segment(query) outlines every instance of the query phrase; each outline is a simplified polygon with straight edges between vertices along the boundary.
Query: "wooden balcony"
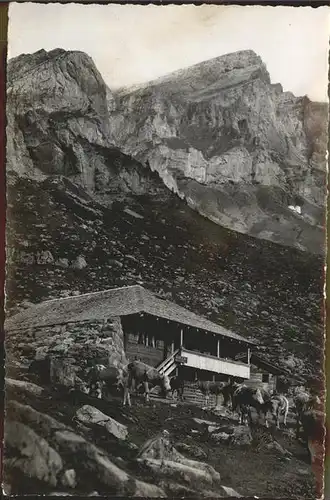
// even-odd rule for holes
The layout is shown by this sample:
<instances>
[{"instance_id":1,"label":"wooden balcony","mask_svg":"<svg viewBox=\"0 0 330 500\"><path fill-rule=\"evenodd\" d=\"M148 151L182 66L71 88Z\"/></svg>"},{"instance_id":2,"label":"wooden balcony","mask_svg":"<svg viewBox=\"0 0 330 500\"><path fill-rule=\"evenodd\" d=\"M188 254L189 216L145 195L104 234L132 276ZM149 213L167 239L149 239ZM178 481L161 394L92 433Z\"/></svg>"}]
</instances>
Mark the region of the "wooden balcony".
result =
<instances>
[{"instance_id":1,"label":"wooden balcony","mask_svg":"<svg viewBox=\"0 0 330 500\"><path fill-rule=\"evenodd\" d=\"M208 355L193 351L188 350L183 347L179 351L178 355L186 359L183 365L197 369L210 371L216 373L228 375L245 379L250 379L250 365L237 361L219 358L215 356Z\"/></svg>"}]
</instances>

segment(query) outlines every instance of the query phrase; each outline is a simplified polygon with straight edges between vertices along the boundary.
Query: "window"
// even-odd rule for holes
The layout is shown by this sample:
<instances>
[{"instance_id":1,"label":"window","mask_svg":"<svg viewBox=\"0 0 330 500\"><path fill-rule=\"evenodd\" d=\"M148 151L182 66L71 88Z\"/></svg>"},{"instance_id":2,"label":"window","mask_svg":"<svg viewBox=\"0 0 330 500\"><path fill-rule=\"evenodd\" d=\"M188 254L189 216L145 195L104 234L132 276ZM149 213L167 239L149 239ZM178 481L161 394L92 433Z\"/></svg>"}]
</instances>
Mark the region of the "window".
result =
<instances>
[{"instance_id":1,"label":"window","mask_svg":"<svg viewBox=\"0 0 330 500\"><path fill-rule=\"evenodd\" d=\"M268 374L262 374L262 382L265 383L269 383L270 375Z\"/></svg>"}]
</instances>

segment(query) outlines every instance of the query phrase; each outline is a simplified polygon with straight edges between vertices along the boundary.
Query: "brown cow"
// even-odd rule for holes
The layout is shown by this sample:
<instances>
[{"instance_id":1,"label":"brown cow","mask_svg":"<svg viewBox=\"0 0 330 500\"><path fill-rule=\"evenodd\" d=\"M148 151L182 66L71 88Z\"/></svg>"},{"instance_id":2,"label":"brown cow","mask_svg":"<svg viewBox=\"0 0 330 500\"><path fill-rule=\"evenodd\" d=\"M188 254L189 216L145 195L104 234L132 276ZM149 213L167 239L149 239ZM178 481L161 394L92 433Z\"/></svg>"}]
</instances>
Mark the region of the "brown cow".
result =
<instances>
[{"instance_id":1,"label":"brown cow","mask_svg":"<svg viewBox=\"0 0 330 500\"><path fill-rule=\"evenodd\" d=\"M140 361L134 361L129 363L127 367L128 373L128 383L125 390L125 394L129 394L134 388L140 386L138 385L142 383L144 387L145 401L149 403L149 387L150 385L154 387L158 386L162 389L162 393L165 397L171 391L171 387L169 377L166 375L161 375L157 369L146 364ZM124 396L124 405L125 403L125 395Z\"/></svg>"},{"instance_id":2,"label":"brown cow","mask_svg":"<svg viewBox=\"0 0 330 500\"><path fill-rule=\"evenodd\" d=\"M251 406L257 410L259 417L265 403L260 388L255 388L249 387L243 384L242 383L235 391L233 395L233 411L238 411L241 426L249 421L252 424Z\"/></svg>"},{"instance_id":3,"label":"brown cow","mask_svg":"<svg viewBox=\"0 0 330 500\"><path fill-rule=\"evenodd\" d=\"M119 368L116 366L95 365L88 371L87 376L89 383L90 391L89 389L89 394L102 399L105 390L107 391L115 389L117 391L124 391L124 405L127 401L130 406L130 396L126 389L128 382L128 372L126 367Z\"/></svg>"},{"instance_id":4,"label":"brown cow","mask_svg":"<svg viewBox=\"0 0 330 500\"><path fill-rule=\"evenodd\" d=\"M219 406L219 395L223 395L223 391L227 384L226 382L216 381L197 381L197 388L204 394L205 398L205 406L208 406L210 395L212 394L216 396L216 406Z\"/></svg>"},{"instance_id":5,"label":"brown cow","mask_svg":"<svg viewBox=\"0 0 330 500\"><path fill-rule=\"evenodd\" d=\"M222 395L223 401L224 406L228 406L228 403L231 402L231 406L233 406L233 396L236 389L241 385L230 379L227 381L198 381L198 387L205 396L205 404L207 405L210 395L210 394L214 394L216 397L216 406L219 406L219 396Z\"/></svg>"},{"instance_id":6,"label":"brown cow","mask_svg":"<svg viewBox=\"0 0 330 500\"><path fill-rule=\"evenodd\" d=\"M269 421L268 423L267 413L270 412L272 416L277 428L280 429L280 417L283 416L283 423L285 427L287 422L287 417L289 409L289 401L284 395L280 394L275 394L269 395L265 390L261 390L261 393L264 400L264 404L260 407L259 411L264 414L264 418L266 427L269 427Z\"/></svg>"}]
</instances>

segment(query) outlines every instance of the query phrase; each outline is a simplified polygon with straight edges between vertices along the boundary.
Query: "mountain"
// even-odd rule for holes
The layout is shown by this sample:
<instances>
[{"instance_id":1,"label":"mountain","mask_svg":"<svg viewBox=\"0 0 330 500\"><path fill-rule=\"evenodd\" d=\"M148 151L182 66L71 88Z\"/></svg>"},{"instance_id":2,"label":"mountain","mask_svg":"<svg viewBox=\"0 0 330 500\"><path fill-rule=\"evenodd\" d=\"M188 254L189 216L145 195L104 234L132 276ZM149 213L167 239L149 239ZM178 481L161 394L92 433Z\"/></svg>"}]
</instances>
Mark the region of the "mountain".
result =
<instances>
[{"instance_id":1,"label":"mountain","mask_svg":"<svg viewBox=\"0 0 330 500\"><path fill-rule=\"evenodd\" d=\"M327 104L313 103L306 97L295 97L291 92L283 92L280 84L272 84L265 65L253 51L241 51L203 62L137 87L122 89L112 94L109 100L111 140L123 151L159 173L165 184L201 214L220 225L257 237L318 253L324 249L324 221L327 132ZM297 205L301 214L291 209Z\"/></svg>"}]
</instances>

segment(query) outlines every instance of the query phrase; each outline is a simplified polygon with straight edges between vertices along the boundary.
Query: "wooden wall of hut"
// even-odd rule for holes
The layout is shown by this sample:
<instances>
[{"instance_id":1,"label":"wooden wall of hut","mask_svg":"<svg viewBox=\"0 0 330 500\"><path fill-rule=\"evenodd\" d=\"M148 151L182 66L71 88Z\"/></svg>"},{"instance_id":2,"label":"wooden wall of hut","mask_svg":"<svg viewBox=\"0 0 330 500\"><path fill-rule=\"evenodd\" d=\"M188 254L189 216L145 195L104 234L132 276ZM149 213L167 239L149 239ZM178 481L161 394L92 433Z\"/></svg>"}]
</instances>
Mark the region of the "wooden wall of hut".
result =
<instances>
[{"instance_id":1,"label":"wooden wall of hut","mask_svg":"<svg viewBox=\"0 0 330 500\"><path fill-rule=\"evenodd\" d=\"M271 374L264 371L259 370L255 368L251 367L250 379L245 381L244 383L249 386L262 388L266 390L271 391L275 390L277 385L277 379L276 375Z\"/></svg>"},{"instance_id":2,"label":"wooden wall of hut","mask_svg":"<svg viewBox=\"0 0 330 500\"><path fill-rule=\"evenodd\" d=\"M162 318L159 318L145 314L141 315L136 315L122 317L122 325L124 333L124 343L126 355L130 362L138 359L152 366L156 366L170 355L173 348L178 349L180 342L180 330L179 325L167 321Z\"/></svg>"}]
</instances>

